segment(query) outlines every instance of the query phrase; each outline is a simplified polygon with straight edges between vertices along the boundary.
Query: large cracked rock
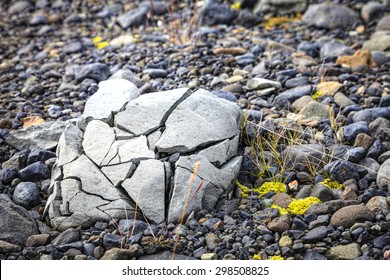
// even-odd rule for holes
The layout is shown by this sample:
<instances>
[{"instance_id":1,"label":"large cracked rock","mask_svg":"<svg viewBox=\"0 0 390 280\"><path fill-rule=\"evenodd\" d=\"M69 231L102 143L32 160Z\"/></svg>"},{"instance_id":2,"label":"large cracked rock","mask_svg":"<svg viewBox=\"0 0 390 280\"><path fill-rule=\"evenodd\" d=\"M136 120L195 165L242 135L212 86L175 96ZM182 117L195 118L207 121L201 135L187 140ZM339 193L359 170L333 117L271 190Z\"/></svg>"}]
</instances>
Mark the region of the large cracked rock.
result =
<instances>
[{"instance_id":1,"label":"large cracked rock","mask_svg":"<svg viewBox=\"0 0 390 280\"><path fill-rule=\"evenodd\" d=\"M70 227L86 227L97 221L108 221L112 219L126 219L135 215L152 223L175 223L199 210L218 208L222 202L232 195L234 184L239 171L242 159L237 153L239 140L239 129L242 118L240 110L236 104L217 97L205 90L191 91L185 88L141 95L134 85L122 82L118 88L118 80L109 80L100 83L98 92L87 101L86 111L77 124L68 123L59 140L57 151L57 161L53 168L50 195L46 204L45 213L49 218L53 227L63 230Z\"/></svg>"}]
</instances>

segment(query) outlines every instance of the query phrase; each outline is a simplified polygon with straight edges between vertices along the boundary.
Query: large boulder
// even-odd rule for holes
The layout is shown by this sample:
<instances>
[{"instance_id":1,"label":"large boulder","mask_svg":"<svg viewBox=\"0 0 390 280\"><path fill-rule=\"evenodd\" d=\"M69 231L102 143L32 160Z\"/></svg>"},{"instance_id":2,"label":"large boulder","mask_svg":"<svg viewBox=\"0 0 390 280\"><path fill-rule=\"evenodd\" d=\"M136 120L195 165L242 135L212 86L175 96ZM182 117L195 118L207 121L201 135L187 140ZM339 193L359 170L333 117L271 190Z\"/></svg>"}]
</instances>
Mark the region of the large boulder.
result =
<instances>
[{"instance_id":1,"label":"large boulder","mask_svg":"<svg viewBox=\"0 0 390 280\"><path fill-rule=\"evenodd\" d=\"M135 213L149 222L155 223L170 222L175 223L199 210L218 208L233 192L234 184L240 168L242 158L237 155L240 125L242 118L240 110L236 104L220 98L205 90L191 91L185 88L162 92L151 93L138 96L136 88L127 95L119 91L114 84L111 90L101 83L106 98L100 99L92 97L86 103L86 116L82 116L78 124L69 123L60 138L57 150L58 159L53 169L49 196L45 210L53 227L63 230L69 227L79 226L84 227L94 222L133 217ZM118 94L124 97L110 103L109 94ZM98 110L108 104L103 117Z\"/></svg>"}]
</instances>

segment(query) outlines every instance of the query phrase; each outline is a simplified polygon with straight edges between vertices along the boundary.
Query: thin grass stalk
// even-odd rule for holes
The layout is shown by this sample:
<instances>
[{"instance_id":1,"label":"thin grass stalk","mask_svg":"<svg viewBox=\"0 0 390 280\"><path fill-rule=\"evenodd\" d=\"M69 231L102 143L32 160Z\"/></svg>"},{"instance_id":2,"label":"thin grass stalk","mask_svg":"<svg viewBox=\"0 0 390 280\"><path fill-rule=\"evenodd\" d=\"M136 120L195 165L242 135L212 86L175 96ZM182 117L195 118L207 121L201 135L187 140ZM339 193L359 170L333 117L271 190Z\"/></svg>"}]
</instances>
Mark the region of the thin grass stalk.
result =
<instances>
[{"instance_id":1,"label":"thin grass stalk","mask_svg":"<svg viewBox=\"0 0 390 280\"><path fill-rule=\"evenodd\" d=\"M193 183L197 174L200 165L200 161L199 161L197 162L196 162L194 170L191 176L190 182L188 187L186 199L183 210L178 221L179 223L176 237L172 255L172 259L173 261L174 257L178 244L180 236L182 224L183 224L186 211L189 201Z\"/></svg>"}]
</instances>

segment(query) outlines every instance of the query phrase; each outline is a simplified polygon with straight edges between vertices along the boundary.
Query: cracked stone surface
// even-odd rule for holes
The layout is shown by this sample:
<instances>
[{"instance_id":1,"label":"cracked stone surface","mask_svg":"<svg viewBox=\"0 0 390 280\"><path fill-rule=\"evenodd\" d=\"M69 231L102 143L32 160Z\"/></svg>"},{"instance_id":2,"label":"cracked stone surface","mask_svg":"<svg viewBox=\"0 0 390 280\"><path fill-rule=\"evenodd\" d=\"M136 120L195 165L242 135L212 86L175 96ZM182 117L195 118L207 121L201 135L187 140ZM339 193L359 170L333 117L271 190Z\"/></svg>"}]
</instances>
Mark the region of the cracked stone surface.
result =
<instances>
[{"instance_id":1,"label":"cracked stone surface","mask_svg":"<svg viewBox=\"0 0 390 280\"><path fill-rule=\"evenodd\" d=\"M44 212L49 218L53 227L63 230L72 227L86 227L97 221L109 221L113 219L124 219L137 213L139 217L156 224L167 222L177 223L181 216L186 217L199 210L216 208L232 194L235 182L241 165L242 157L237 155L239 139L239 129L242 117L239 107L235 104L219 98L204 90L191 91L186 88L140 95L132 83L116 79L99 83L99 90L86 102L86 109L77 124L68 123L60 138L57 150L57 161L54 165L48 199ZM199 168L195 176L194 169L198 161ZM190 185L191 176L195 179Z\"/></svg>"},{"instance_id":2,"label":"cracked stone surface","mask_svg":"<svg viewBox=\"0 0 390 280\"><path fill-rule=\"evenodd\" d=\"M87 103L86 103L84 112L80 120L80 125L84 126L91 120L100 120L107 123L111 123L113 120L113 115L121 110L129 101L134 99L138 97L140 93L136 86L128 80L122 79L113 79L100 82L98 91L94 95L89 98Z\"/></svg>"}]
</instances>

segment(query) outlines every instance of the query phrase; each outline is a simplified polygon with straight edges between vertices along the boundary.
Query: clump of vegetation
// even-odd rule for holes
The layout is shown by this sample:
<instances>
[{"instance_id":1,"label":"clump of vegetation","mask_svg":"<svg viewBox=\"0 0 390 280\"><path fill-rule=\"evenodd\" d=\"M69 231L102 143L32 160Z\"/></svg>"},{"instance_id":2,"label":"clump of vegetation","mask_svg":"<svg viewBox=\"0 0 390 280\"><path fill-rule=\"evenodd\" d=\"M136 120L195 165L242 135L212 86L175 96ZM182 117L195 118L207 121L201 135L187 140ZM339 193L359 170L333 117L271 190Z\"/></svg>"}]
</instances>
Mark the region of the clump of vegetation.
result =
<instances>
[{"instance_id":1,"label":"clump of vegetation","mask_svg":"<svg viewBox=\"0 0 390 280\"><path fill-rule=\"evenodd\" d=\"M259 197L261 197L270 192L273 191L276 193L280 193L287 192L287 189L285 184L281 182L265 182L265 183L255 190L259 193Z\"/></svg>"},{"instance_id":2,"label":"clump of vegetation","mask_svg":"<svg viewBox=\"0 0 390 280\"><path fill-rule=\"evenodd\" d=\"M315 100L319 100L317 99L324 95L324 93L319 91L316 91L316 92L312 94L312 98Z\"/></svg>"},{"instance_id":3,"label":"clump of vegetation","mask_svg":"<svg viewBox=\"0 0 390 280\"><path fill-rule=\"evenodd\" d=\"M284 215L289 214L288 210L286 208L282 208L282 207L275 204L272 204L271 207L273 209L278 209L279 211L279 215Z\"/></svg>"},{"instance_id":4,"label":"clump of vegetation","mask_svg":"<svg viewBox=\"0 0 390 280\"><path fill-rule=\"evenodd\" d=\"M271 258L268 259L271 260L284 260L284 258L280 256L274 255L276 256L272 256Z\"/></svg>"},{"instance_id":5,"label":"clump of vegetation","mask_svg":"<svg viewBox=\"0 0 390 280\"><path fill-rule=\"evenodd\" d=\"M253 260L261 260L261 256L257 254L254 254L253 256Z\"/></svg>"},{"instance_id":6,"label":"clump of vegetation","mask_svg":"<svg viewBox=\"0 0 390 280\"><path fill-rule=\"evenodd\" d=\"M293 199L293 201L288 205L287 210L290 214L295 215L301 215L305 214L308 209L314 204L318 203L322 203L321 202L318 198L314 197L306 197L308 198L300 199Z\"/></svg>"},{"instance_id":7,"label":"clump of vegetation","mask_svg":"<svg viewBox=\"0 0 390 280\"><path fill-rule=\"evenodd\" d=\"M342 184L336 181L334 181L329 178L326 179L322 182L321 183L325 186L331 189L336 189L341 190L343 186Z\"/></svg>"},{"instance_id":8,"label":"clump of vegetation","mask_svg":"<svg viewBox=\"0 0 390 280\"><path fill-rule=\"evenodd\" d=\"M249 193L252 191L254 191L247 187L242 184L237 180L236 183L236 185L240 188L241 192L241 197L243 198L247 198Z\"/></svg>"}]
</instances>

